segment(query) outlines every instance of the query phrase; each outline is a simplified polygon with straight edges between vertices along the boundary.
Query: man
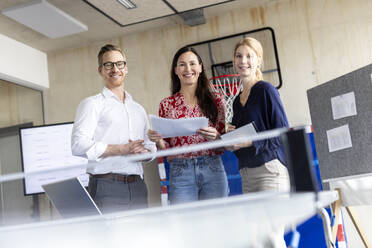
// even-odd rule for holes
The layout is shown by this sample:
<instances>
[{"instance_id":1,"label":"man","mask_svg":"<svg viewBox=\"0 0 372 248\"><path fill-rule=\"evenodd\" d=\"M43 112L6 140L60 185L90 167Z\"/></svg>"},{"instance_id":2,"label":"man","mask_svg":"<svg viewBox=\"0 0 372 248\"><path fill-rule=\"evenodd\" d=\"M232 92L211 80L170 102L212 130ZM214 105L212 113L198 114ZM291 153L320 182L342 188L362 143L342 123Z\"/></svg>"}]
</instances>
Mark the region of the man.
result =
<instances>
[{"instance_id":1,"label":"man","mask_svg":"<svg viewBox=\"0 0 372 248\"><path fill-rule=\"evenodd\" d=\"M156 150L155 144L149 141L147 134L148 128L147 116L144 108L133 100L129 93L124 90L124 81L128 71L125 54L116 46L108 44L102 47L98 55L98 72L104 80L105 86L101 93L84 99L78 107L73 128L71 145L73 155L85 157L90 161L96 161L111 156L125 155L148 152ZM143 179L143 170L141 162L123 163L117 170L109 171L98 164L93 168L86 170L90 175L88 190L94 200L103 213L147 207L147 189Z\"/></svg>"}]
</instances>

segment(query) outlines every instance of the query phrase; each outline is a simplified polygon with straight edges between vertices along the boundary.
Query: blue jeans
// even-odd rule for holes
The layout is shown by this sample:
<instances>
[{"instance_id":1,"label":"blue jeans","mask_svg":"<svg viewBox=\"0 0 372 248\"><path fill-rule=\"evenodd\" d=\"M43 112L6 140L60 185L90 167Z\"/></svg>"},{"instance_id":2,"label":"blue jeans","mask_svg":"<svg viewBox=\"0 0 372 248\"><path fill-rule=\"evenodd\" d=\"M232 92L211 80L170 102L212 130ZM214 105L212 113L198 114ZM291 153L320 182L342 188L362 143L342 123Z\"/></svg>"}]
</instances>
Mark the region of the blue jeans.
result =
<instances>
[{"instance_id":1,"label":"blue jeans","mask_svg":"<svg viewBox=\"0 0 372 248\"><path fill-rule=\"evenodd\" d=\"M199 200L223 197L227 196L229 192L227 178L222 161L221 156L201 156L201 157L185 159L186 158L169 160L170 166L170 183L169 196L171 204L176 204L190 202Z\"/></svg>"}]
</instances>

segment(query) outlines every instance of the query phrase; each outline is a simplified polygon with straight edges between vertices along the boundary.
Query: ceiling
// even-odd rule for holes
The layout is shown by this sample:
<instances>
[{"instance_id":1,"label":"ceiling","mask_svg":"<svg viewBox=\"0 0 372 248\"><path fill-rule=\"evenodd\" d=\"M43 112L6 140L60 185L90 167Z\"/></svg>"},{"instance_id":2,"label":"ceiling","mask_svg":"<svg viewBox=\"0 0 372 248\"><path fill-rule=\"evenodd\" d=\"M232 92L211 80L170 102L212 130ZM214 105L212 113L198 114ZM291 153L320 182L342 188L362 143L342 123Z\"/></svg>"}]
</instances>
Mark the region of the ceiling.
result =
<instances>
[{"instance_id":1,"label":"ceiling","mask_svg":"<svg viewBox=\"0 0 372 248\"><path fill-rule=\"evenodd\" d=\"M32 0L0 0L0 33L37 49L46 52L68 48L84 46L92 42L106 40L135 32L139 32L168 25L181 24L185 22L181 16L187 11L192 11L199 8L203 8L205 19L222 14L232 9L260 5L274 0L132 0L138 7L130 10L119 4L117 0L46 0L51 4L63 11L88 27L88 31L58 38L53 39L45 36L9 18L1 13L2 10L13 7L17 5L30 3Z\"/></svg>"}]
</instances>

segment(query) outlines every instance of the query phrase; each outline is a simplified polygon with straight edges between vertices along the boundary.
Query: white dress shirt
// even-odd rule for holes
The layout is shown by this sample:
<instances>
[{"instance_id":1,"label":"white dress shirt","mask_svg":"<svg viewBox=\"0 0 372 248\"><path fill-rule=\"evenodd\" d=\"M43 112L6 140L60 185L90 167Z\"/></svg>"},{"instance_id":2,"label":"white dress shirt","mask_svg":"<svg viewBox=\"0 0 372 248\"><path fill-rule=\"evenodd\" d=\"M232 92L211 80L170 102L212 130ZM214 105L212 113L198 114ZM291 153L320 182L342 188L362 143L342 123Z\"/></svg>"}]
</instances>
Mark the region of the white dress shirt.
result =
<instances>
[{"instance_id":1,"label":"white dress shirt","mask_svg":"<svg viewBox=\"0 0 372 248\"><path fill-rule=\"evenodd\" d=\"M100 160L100 156L104 153L109 144L127 144L129 140L135 141L140 139L144 140L145 148L152 152L156 151L155 143L150 141L147 134L149 127L147 116L143 107L134 101L128 92L125 92L125 98L124 103L120 101L118 97L108 88L104 87L101 93L84 99L80 104L77 110L72 132L71 147L73 155L85 157L91 162ZM107 169L99 168L99 163L94 167L87 170L88 173L95 174L114 173L143 175L143 170L141 162L137 162L129 163L127 162L118 169L113 171L107 171Z\"/></svg>"}]
</instances>

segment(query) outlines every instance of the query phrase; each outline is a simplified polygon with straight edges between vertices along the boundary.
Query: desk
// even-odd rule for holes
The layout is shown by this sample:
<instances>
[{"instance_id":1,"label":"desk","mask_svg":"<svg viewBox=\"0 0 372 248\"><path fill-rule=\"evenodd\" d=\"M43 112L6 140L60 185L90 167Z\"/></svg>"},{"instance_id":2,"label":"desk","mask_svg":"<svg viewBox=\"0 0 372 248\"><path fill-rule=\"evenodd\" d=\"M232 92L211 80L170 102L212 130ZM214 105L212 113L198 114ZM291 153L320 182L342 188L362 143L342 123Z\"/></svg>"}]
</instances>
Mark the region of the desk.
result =
<instances>
[{"instance_id":1,"label":"desk","mask_svg":"<svg viewBox=\"0 0 372 248\"><path fill-rule=\"evenodd\" d=\"M227 198L196 202L176 206L162 207L90 217L85 217L15 226L0 227L0 247L16 247L25 248L31 245L38 248L95 247L160 247L164 248L185 247L259 247L259 243L268 237L269 233L278 226L299 224L312 216L322 207L327 206L339 198L336 191L319 192L317 202L315 193L291 193L280 194L263 192L236 196Z\"/></svg>"}]
</instances>

